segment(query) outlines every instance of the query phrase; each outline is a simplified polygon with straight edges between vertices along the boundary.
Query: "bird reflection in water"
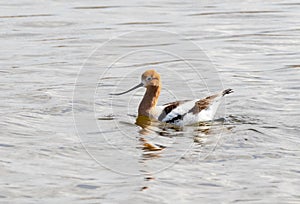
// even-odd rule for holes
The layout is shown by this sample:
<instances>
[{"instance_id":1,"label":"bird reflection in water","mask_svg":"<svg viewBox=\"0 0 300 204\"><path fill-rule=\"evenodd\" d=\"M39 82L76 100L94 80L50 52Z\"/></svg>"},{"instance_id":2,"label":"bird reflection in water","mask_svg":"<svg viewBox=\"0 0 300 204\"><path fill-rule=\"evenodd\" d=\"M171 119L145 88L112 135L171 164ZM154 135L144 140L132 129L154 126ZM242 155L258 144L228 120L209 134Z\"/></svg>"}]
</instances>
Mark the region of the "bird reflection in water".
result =
<instances>
[{"instance_id":1,"label":"bird reflection in water","mask_svg":"<svg viewBox=\"0 0 300 204\"><path fill-rule=\"evenodd\" d=\"M156 179L153 174L148 171L149 169L146 161L162 158L164 150L169 147L162 144L158 144L157 142L153 142L149 136L155 134L156 137L166 137L170 138L177 137L184 137L186 132L192 131L188 134L193 136L193 140L191 137L191 141L199 147L205 144L205 139L211 132L210 128L212 123L201 123L196 126L188 127L184 127L186 128L176 126L171 124L163 123L154 119L144 116L137 116L135 124L141 127L139 131L140 136L139 140L141 143L141 148L143 152L141 160L139 162L144 167L140 171L144 177L145 185L141 187L141 191L149 189L150 182Z\"/></svg>"},{"instance_id":2,"label":"bird reflection in water","mask_svg":"<svg viewBox=\"0 0 300 204\"><path fill-rule=\"evenodd\" d=\"M150 133L156 131L152 129L155 127L160 123L146 116L138 116L135 124L141 127L140 132L139 130L140 135L144 136L150 134ZM160 151L164 149L165 147L165 146L157 144L153 144L143 137L142 136L139 140L141 141L143 151L147 153L143 155L147 158L160 157L158 153Z\"/></svg>"}]
</instances>

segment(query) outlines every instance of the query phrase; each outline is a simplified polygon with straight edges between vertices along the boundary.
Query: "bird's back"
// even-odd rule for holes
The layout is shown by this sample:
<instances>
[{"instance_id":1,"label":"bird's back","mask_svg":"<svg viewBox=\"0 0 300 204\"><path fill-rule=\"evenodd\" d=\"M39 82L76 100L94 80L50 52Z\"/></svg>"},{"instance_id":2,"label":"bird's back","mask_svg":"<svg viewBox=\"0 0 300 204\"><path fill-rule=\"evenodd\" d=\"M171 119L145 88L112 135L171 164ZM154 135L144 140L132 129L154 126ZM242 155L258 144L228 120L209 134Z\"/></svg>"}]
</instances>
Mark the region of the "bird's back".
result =
<instances>
[{"instance_id":1,"label":"bird's back","mask_svg":"<svg viewBox=\"0 0 300 204\"><path fill-rule=\"evenodd\" d=\"M221 101L220 99L225 95L234 92L230 89L226 89L226 90L214 95L209 96L203 99L187 100L181 101L177 101L160 106L157 107L158 112L157 117L158 120L164 122L174 124L180 126L193 124L204 121L208 121L213 120L215 114Z\"/></svg>"}]
</instances>

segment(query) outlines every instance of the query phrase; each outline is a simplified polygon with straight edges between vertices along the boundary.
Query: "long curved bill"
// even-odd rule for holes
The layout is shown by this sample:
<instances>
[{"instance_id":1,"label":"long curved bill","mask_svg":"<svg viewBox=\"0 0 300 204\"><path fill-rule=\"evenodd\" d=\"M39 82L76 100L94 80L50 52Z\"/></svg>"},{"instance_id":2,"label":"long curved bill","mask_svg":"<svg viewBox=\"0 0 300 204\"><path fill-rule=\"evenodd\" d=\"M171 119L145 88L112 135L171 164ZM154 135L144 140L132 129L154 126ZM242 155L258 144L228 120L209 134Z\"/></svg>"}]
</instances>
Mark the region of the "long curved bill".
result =
<instances>
[{"instance_id":1,"label":"long curved bill","mask_svg":"<svg viewBox=\"0 0 300 204\"><path fill-rule=\"evenodd\" d=\"M132 88L126 91L119 93L110 93L110 95L122 95L127 93L136 89L145 86L143 85L145 84L141 83Z\"/></svg>"}]
</instances>

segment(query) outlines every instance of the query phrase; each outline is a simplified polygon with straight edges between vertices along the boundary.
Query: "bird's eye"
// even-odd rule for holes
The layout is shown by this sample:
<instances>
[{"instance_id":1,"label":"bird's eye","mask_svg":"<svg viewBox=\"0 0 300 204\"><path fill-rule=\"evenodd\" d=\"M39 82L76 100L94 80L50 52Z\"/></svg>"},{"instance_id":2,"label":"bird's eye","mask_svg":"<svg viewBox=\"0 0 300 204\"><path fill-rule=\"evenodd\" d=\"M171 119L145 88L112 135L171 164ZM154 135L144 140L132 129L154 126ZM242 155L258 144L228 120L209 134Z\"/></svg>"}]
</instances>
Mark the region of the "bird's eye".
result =
<instances>
[{"instance_id":1,"label":"bird's eye","mask_svg":"<svg viewBox=\"0 0 300 204\"><path fill-rule=\"evenodd\" d=\"M152 77L150 76L146 78L147 81L151 81L152 79Z\"/></svg>"}]
</instances>

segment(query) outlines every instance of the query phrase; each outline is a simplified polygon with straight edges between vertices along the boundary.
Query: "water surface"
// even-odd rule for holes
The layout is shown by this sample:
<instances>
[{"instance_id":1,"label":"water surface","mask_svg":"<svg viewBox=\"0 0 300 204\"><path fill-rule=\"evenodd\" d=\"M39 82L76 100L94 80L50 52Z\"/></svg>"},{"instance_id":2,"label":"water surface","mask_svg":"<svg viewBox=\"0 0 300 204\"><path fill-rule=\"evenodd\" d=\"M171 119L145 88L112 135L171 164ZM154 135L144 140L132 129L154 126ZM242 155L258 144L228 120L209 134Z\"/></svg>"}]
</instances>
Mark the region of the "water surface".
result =
<instances>
[{"instance_id":1,"label":"water surface","mask_svg":"<svg viewBox=\"0 0 300 204\"><path fill-rule=\"evenodd\" d=\"M164 2L160 1L140 2L133 0L123 4L117 1L101 2L92 0L69 2L51 0L38 2L22 0L0 3L1 46L0 93L1 98L0 141L0 199L1 203L61 203L65 202L82 203L299 203L299 171L299 132L300 110L299 99L300 55L299 2L283 0L270 2L255 1L211 1L207 2L181 1ZM207 66L198 67L204 76L207 71L216 70L223 87L235 89L235 93L227 97L219 111L218 120L208 129L204 127L189 127L183 131L155 129L146 136L135 123L136 107L143 93L140 89L132 95L116 99L111 109L111 99L108 95L108 91L129 88L139 81L140 74L143 70L154 67L161 70L164 87L159 103L163 103L196 95L203 97L210 93L204 83L187 70L187 65L176 57L152 50L158 47L170 47L191 41L196 44L208 55L193 61ZM73 91L81 67L86 67L86 83L82 90L96 87L87 80L95 75L99 78L95 98L95 110L89 110L85 100L74 100L84 122L79 129L89 133L83 138L78 136L78 125L75 129L72 109ZM105 52L97 51L106 57L90 54L107 40L129 32L155 30L176 33L183 37L180 41L164 36L158 36L153 33L136 34L132 40L115 41ZM183 47L181 54L195 60L197 48ZM112 61L126 50L145 50L129 56L117 62ZM92 112L100 130L88 129L90 122L84 118ZM207 79L211 91L216 91L220 86L219 81ZM100 77L109 66L113 67L110 76ZM153 151L147 143L159 145L162 150ZM181 73L190 82L184 85ZM123 130L122 135L116 125Z\"/></svg>"}]
</instances>

